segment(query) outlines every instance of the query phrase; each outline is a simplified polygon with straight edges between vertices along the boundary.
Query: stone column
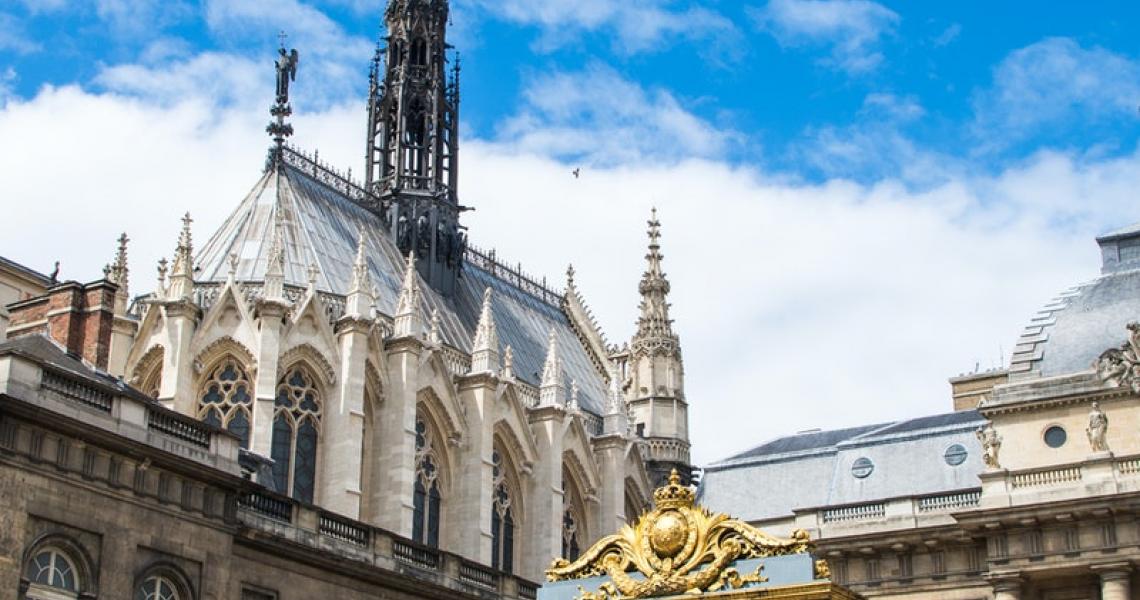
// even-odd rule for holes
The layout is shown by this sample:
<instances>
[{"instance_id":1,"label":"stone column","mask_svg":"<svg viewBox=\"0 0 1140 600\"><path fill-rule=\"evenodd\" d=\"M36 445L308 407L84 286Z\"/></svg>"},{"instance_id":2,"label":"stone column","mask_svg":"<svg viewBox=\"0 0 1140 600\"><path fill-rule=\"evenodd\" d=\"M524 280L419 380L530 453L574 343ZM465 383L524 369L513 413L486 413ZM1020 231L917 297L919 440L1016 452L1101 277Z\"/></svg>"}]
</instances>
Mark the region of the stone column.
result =
<instances>
[{"instance_id":1,"label":"stone column","mask_svg":"<svg viewBox=\"0 0 1140 600\"><path fill-rule=\"evenodd\" d=\"M456 500L460 523L458 530L458 547L452 550L484 564L490 564L492 559L491 505L493 478L493 426L497 417L496 400L497 377L490 372L468 374L458 382L460 400L465 408L467 425L463 443L458 454L459 463ZM521 552L516 554L516 565L522 558Z\"/></svg>"},{"instance_id":2,"label":"stone column","mask_svg":"<svg viewBox=\"0 0 1140 600\"><path fill-rule=\"evenodd\" d=\"M280 356L280 342L282 322L288 306L281 302L266 299L260 302L257 308L257 315L259 328L255 388L255 397L250 436L250 451L265 457L271 457L272 432L274 413L274 403L278 378L278 363ZM289 489L281 492L288 493Z\"/></svg>"},{"instance_id":3,"label":"stone column","mask_svg":"<svg viewBox=\"0 0 1140 600\"><path fill-rule=\"evenodd\" d=\"M1131 594L1130 590L1131 568L1130 564L1125 562L1102 565L1093 565L1092 570L1099 575L1101 583L1101 600L1131 600Z\"/></svg>"},{"instance_id":4,"label":"stone column","mask_svg":"<svg viewBox=\"0 0 1140 600\"><path fill-rule=\"evenodd\" d=\"M1024 578L1016 574L1006 574L992 575L987 577L994 591L994 600L1021 600Z\"/></svg>"},{"instance_id":5,"label":"stone column","mask_svg":"<svg viewBox=\"0 0 1140 600\"><path fill-rule=\"evenodd\" d=\"M389 385L378 415L378 436L377 457L371 474L370 507L374 512L368 520L373 524L405 537L412 537L413 491L415 471L415 425L420 355L423 350L422 342L412 337L403 337L390 342L387 354L387 366ZM436 440L440 445L447 440Z\"/></svg>"}]
</instances>

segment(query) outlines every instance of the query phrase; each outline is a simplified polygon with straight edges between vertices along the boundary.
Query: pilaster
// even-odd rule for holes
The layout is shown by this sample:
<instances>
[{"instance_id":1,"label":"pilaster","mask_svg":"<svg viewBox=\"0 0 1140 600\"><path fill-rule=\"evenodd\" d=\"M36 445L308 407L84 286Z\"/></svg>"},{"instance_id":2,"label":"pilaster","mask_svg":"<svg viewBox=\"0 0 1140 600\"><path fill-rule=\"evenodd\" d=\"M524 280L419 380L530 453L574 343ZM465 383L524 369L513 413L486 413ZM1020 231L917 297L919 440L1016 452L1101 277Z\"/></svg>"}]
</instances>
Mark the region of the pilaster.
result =
<instances>
[{"instance_id":1,"label":"pilaster","mask_svg":"<svg viewBox=\"0 0 1140 600\"><path fill-rule=\"evenodd\" d=\"M250 450L265 457L271 456L272 430L278 373L282 324L288 307L287 303L271 299L266 299L259 302L257 309L258 331L257 372L255 384L255 398L250 438Z\"/></svg>"},{"instance_id":2,"label":"pilaster","mask_svg":"<svg viewBox=\"0 0 1140 600\"><path fill-rule=\"evenodd\" d=\"M992 588L994 593L993 600L1020 600L1022 596L1022 589L1024 582L1024 578L1015 573L991 574L986 577Z\"/></svg>"},{"instance_id":3,"label":"pilaster","mask_svg":"<svg viewBox=\"0 0 1140 600\"><path fill-rule=\"evenodd\" d=\"M1093 572L1099 574L1101 585L1101 600L1131 600L1130 586L1132 569L1130 563L1126 562L1113 563L1091 566Z\"/></svg>"},{"instance_id":4,"label":"pilaster","mask_svg":"<svg viewBox=\"0 0 1140 600\"><path fill-rule=\"evenodd\" d=\"M597 508L597 515L588 531L592 539L580 541L583 548L587 547L600 536L617 531L626 523L629 516L624 514L625 503L626 454L630 442L621 434L609 434L593 439L594 454L599 462L599 472L604 483L601 487L599 500L596 504Z\"/></svg>"},{"instance_id":5,"label":"pilaster","mask_svg":"<svg viewBox=\"0 0 1140 600\"><path fill-rule=\"evenodd\" d=\"M490 564L492 559L491 504L493 481L493 427L497 418L496 391L499 381L493 373L470 373L458 382L460 400L465 408L467 427L459 454L459 478L456 497L461 521L458 525L459 546L456 551L483 564Z\"/></svg>"},{"instance_id":6,"label":"pilaster","mask_svg":"<svg viewBox=\"0 0 1140 600\"><path fill-rule=\"evenodd\" d=\"M343 319L338 325L338 338L341 360L338 371L337 396L325 406L322 463L322 500L325 508L359 520L362 496L362 476L364 436L365 367L368 350L369 321L354 319Z\"/></svg>"},{"instance_id":7,"label":"pilaster","mask_svg":"<svg viewBox=\"0 0 1140 600\"><path fill-rule=\"evenodd\" d=\"M187 300L176 300L163 305L165 330L170 349L164 356L160 398L175 410L185 415L193 415L196 407L195 389L193 383L193 358L190 354L190 347L197 325L200 311L197 306Z\"/></svg>"},{"instance_id":8,"label":"pilaster","mask_svg":"<svg viewBox=\"0 0 1140 600\"><path fill-rule=\"evenodd\" d=\"M562 471L563 439L566 415L561 405L541 406L530 412L530 423L535 436L538 449L538 460L534 467L533 492L527 521L532 559L540 564L547 564L561 554L561 530L563 506Z\"/></svg>"},{"instance_id":9,"label":"pilaster","mask_svg":"<svg viewBox=\"0 0 1140 600\"><path fill-rule=\"evenodd\" d=\"M412 534L413 492L415 469L415 425L420 356L425 349L417 338L405 337L393 340L388 344L387 353L388 389L379 411L377 434L381 443L375 446L378 451L372 474L369 504L375 511L368 520L375 525L409 538Z\"/></svg>"}]
</instances>

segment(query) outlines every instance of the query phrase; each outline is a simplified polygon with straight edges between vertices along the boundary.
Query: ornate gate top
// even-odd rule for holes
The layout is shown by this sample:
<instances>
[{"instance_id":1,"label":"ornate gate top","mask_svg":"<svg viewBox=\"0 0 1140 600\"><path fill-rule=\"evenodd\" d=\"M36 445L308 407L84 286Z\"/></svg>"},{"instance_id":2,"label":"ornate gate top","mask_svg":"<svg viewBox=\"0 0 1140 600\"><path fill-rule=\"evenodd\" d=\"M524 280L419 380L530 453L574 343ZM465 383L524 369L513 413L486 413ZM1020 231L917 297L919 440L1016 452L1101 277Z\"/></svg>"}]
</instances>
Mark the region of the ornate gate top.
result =
<instances>
[{"instance_id":1,"label":"ornate gate top","mask_svg":"<svg viewBox=\"0 0 1140 600\"><path fill-rule=\"evenodd\" d=\"M556 559L546 573L550 582L608 575L612 581L604 584L595 593L582 592L581 600L604 600L631 599L713 591L741 587L749 583L763 583L766 579L760 573L762 565L752 574L742 575L731 565L739 559L757 558L811 552L813 545L806 531L797 530L787 539L772 537L742 521L694 505L694 493L689 487L681 485L679 476L674 469L667 485L654 491L655 508L639 517L634 524L625 526L616 534L602 538L572 563L563 558ZM644 580L630 576L634 571L644 574Z\"/></svg>"}]
</instances>

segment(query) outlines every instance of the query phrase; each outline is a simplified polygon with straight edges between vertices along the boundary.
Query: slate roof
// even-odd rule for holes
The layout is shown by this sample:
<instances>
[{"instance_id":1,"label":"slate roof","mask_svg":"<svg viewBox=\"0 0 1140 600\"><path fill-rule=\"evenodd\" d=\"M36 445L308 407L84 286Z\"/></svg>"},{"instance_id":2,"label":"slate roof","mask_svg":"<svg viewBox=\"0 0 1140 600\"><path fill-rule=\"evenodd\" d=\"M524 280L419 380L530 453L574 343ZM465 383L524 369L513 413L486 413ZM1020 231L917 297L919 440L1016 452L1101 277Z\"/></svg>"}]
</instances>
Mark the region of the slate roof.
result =
<instances>
[{"instance_id":1,"label":"slate roof","mask_svg":"<svg viewBox=\"0 0 1140 600\"><path fill-rule=\"evenodd\" d=\"M112 388L117 394L130 396L148 403L154 403L153 399L125 383L121 378L114 377L107 373L94 368L75 355L71 354L46 336L38 334L29 334L6 340L0 343L0 355L18 355L57 371L85 380L100 386Z\"/></svg>"},{"instance_id":2,"label":"slate roof","mask_svg":"<svg viewBox=\"0 0 1140 600\"><path fill-rule=\"evenodd\" d=\"M1065 375L1091 369L1096 358L1106 349L1119 346L1127 337L1126 323L1140 318L1140 225L1135 225L1100 236L1097 240L1102 252L1102 275L1094 280L1070 288L1048 303L1029 321L1018 340L1010 360L1011 380Z\"/></svg>"},{"instance_id":3,"label":"slate roof","mask_svg":"<svg viewBox=\"0 0 1140 600\"><path fill-rule=\"evenodd\" d=\"M790 517L795 510L826 506L855 504L902 496L926 496L980 486L977 476L983 469L980 446L974 433L984 420L978 412L971 410L837 430L808 432L779 438L708 466L702 478L700 493L701 502L710 509L753 521ZM958 443L967 450L966 460L960 466L949 465L945 459L946 449ZM852 474L852 465L860 458L870 459L875 468L869 476L859 479Z\"/></svg>"},{"instance_id":4,"label":"slate roof","mask_svg":"<svg viewBox=\"0 0 1140 600\"><path fill-rule=\"evenodd\" d=\"M308 286L310 265L316 265L319 271L316 283L318 290L344 296L349 290L359 234L363 232L370 277L379 290L378 311L390 316L394 314L406 262L376 215L350 200L343 192L317 179L313 174L284 162L266 172L236 209L201 248L195 259L197 280L224 282L230 269L230 254L238 255L237 281L256 282L264 280L277 211L281 211L284 223L285 277L286 285ZM606 387L601 373L596 369L562 309L547 302L505 280L468 262L464 266L456 296L446 299L421 280L423 321L428 324L432 310L440 310L443 342L469 354L485 287L494 289L493 310L502 346L512 346L516 377L537 387L552 327L557 335L566 388L574 381L580 387L579 404L584 410L600 416L605 405Z\"/></svg>"}]
</instances>

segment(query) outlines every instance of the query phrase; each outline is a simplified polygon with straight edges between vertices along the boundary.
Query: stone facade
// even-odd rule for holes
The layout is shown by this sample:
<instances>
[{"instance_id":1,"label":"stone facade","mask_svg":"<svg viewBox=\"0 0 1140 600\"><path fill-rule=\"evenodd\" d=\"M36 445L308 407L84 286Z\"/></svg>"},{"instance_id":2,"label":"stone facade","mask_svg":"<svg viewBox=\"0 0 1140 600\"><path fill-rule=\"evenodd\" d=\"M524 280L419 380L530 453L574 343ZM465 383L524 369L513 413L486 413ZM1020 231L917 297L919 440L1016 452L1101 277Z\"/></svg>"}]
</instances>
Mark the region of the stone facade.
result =
<instances>
[{"instance_id":1,"label":"stone facade","mask_svg":"<svg viewBox=\"0 0 1140 600\"><path fill-rule=\"evenodd\" d=\"M206 243L196 242L189 213L183 220L170 260L161 260L153 291L132 297L125 233L103 279L87 284L49 281L0 315L10 340L48 339L93 371L118 378L152 400L135 404L232 445L227 462L241 457L242 472L229 472L218 497L229 497L231 514L204 514L191 492L192 519L174 509L162 491L113 489L102 502L132 506L157 494L158 511L121 542L111 561L84 560L89 580L118 591L130 586L118 572L136 572L124 561L131 543L189 561L175 579L190 597L236 597L235 561L266 562L249 582L285 597L320 585L305 563L313 549L344 551L383 568L432 563L429 579L446 588L467 576L509 595L513 573L536 580L554 557L576 554L647 507L653 484L672 468L691 474L680 342L670 321L656 214L651 219L638 334L627 345L608 344L570 273L564 292L467 244L457 193L458 68L445 73L447 1L392 0L385 13L388 49L373 62L368 111L369 150L364 184L289 146L289 86L298 65L296 53L281 49L270 156L255 185ZM97 537L114 536L111 526L125 508L115 507L98 522L42 517ZM346 580L327 582L369 596L385 576L345 568ZM38 483L30 483L11 519L37 524ZM174 547L152 541L164 517L188 522ZM11 577L27 568L28 536L9 544ZM19 471L38 482L37 453L22 448ZM143 478L152 486L158 463L141 447L126 455L151 466ZM82 491L61 491L58 497L81 506Z\"/></svg>"}]
</instances>

